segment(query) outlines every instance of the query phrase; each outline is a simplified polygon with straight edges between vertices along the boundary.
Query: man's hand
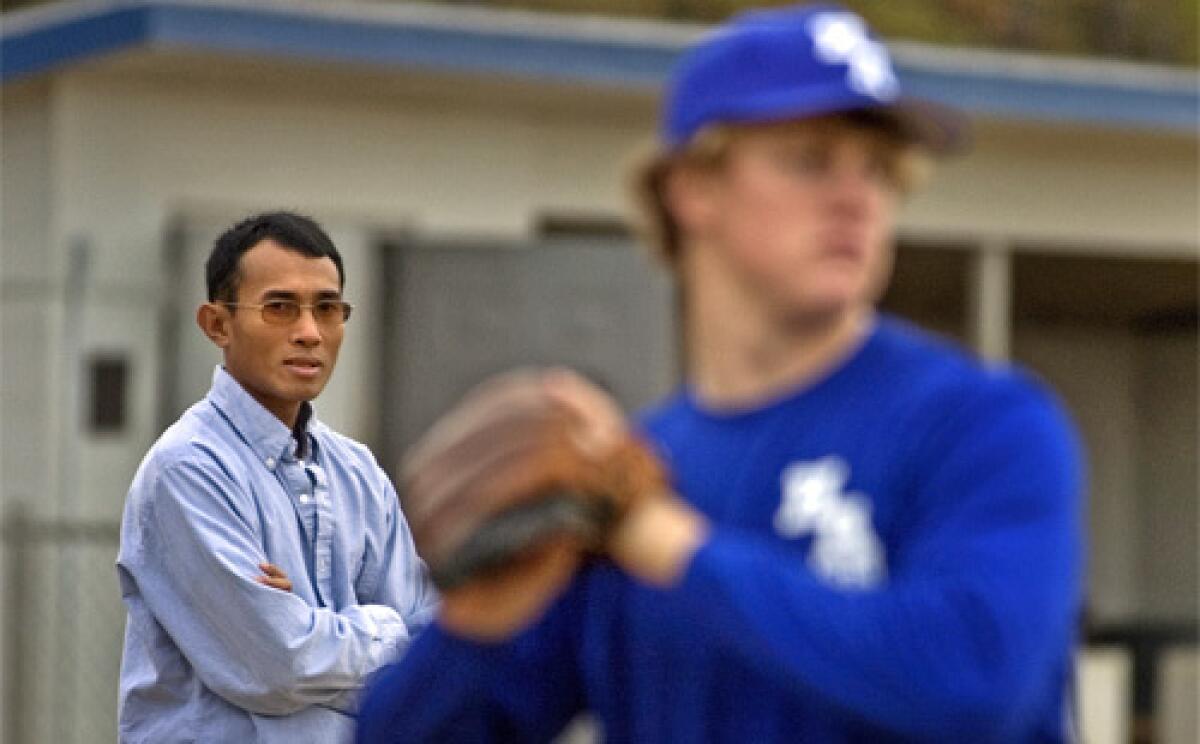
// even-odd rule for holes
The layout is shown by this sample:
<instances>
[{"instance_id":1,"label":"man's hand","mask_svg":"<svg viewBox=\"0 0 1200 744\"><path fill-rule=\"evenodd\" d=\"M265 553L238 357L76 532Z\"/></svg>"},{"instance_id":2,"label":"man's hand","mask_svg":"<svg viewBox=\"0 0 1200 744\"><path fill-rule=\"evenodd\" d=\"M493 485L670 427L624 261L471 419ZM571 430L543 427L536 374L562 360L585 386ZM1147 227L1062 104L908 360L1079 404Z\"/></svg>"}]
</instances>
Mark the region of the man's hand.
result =
<instances>
[{"instance_id":1,"label":"man's hand","mask_svg":"<svg viewBox=\"0 0 1200 744\"><path fill-rule=\"evenodd\" d=\"M293 587L292 583L283 570L274 564L268 563L262 563L258 565L264 574L254 578L257 582L276 589L286 592L291 592Z\"/></svg>"}]
</instances>

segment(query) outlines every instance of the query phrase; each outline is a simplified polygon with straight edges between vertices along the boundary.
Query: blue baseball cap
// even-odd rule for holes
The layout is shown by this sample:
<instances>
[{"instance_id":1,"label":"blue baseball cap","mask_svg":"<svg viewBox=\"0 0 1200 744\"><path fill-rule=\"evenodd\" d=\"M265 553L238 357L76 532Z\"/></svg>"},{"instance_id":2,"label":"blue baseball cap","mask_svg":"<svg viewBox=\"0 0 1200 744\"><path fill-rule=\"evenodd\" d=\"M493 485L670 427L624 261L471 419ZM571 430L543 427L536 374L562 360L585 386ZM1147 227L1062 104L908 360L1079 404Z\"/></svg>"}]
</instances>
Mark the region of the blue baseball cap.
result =
<instances>
[{"instance_id":1,"label":"blue baseball cap","mask_svg":"<svg viewBox=\"0 0 1200 744\"><path fill-rule=\"evenodd\" d=\"M903 96L887 50L859 16L837 5L821 4L742 12L682 55L667 90L660 136L670 150L684 146L702 127L718 123L761 123L787 121L840 112L869 111L892 123L903 136L937 154L951 153L966 144L967 118L950 108Z\"/></svg>"}]
</instances>

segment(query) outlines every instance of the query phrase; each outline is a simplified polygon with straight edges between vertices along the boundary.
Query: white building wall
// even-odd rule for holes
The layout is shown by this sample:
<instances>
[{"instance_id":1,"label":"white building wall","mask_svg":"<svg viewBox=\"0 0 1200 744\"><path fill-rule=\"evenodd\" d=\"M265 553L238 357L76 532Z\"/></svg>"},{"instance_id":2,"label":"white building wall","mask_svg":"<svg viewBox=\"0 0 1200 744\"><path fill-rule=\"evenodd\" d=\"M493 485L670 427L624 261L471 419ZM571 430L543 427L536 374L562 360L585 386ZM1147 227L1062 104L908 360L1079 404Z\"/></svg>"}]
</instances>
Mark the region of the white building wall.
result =
<instances>
[{"instance_id":1,"label":"white building wall","mask_svg":"<svg viewBox=\"0 0 1200 744\"><path fill-rule=\"evenodd\" d=\"M976 147L969 156L942 166L928 191L913 201L904 223L960 235L997 235L1042 244L1059 244L1089 253L1147 248L1194 257L1198 252L1197 211L1200 200L1200 182L1196 177L1200 143L1195 136L1143 134L1072 127L1038 126L983 122L976 125Z\"/></svg>"},{"instance_id":2,"label":"white building wall","mask_svg":"<svg viewBox=\"0 0 1200 744\"><path fill-rule=\"evenodd\" d=\"M54 503L54 428L46 409L56 397L53 376L46 374L52 366L56 326L54 297L47 297L57 271L49 245L52 197L50 128L52 116L49 86L29 85L5 90L0 102L3 118L0 142L0 350L0 447L0 510L11 510L17 502ZM13 677L11 651L25 641L19 637L11 647L7 642L17 632L13 607L0 599L0 655L0 701L0 721L10 721L8 691L25 683ZM0 598L13 598L11 557L8 550L0 551Z\"/></svg>"},{"instance_id":3,"label":"white building wall","mask_svg":"<svg viewBox=\"0 0 1200 744\"><path fill-rule=\"evenodd\" d=\"M53 311L60 297L55 294L61 271L60 255L52 243L51 221L53 213L52 148L52 110L49 87L32 86L5 92L3 99L2 169L0 175L0 320L4 354L0 363L0 407L7 421L21 421L21 427L5 427L0 444L0 467L6 502L16 494L45 501L45 491L54 484L46 479L53 469L52 423L45 406L56 399L54 380L45 373L52 365L58 323Z\"/></svg>"}]
</instances>

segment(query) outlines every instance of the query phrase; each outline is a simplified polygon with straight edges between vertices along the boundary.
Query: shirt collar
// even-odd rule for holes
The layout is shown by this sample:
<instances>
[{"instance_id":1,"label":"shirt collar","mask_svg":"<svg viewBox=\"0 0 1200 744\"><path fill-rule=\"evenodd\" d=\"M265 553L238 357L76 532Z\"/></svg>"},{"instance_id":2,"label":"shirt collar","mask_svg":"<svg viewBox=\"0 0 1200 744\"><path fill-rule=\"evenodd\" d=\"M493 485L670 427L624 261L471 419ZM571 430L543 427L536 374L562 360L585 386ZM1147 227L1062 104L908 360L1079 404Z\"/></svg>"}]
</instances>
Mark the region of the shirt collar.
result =
<instances>
[{"instance_id":1,"label":"shirt collar","mask_svg":"<svg viewBox=\"0 0 1200 744\"><path fill-rule=\"evenodd\" d=\"M296 442L289 428L256 400L219 364L214 370L212 386L207 398L220 411L259 458L272 469L279 460L292 458L297 452ZM317 424L315 413L309 401L302 404L298 420L302 425L306 440L299 451L301 456L308 455L312 450L312 433Z\"/></svg>"}]
</instances>

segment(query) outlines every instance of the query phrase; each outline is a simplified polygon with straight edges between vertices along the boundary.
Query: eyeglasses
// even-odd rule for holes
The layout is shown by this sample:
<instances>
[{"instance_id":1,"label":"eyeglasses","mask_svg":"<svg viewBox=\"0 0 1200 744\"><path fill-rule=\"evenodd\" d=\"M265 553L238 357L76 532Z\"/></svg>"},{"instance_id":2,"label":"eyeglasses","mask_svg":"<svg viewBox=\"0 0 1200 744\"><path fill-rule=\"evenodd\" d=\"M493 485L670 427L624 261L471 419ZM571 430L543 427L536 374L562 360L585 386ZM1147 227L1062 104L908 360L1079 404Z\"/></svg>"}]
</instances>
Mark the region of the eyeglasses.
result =
<instances>
[{"instance_id":1,"label":"eyeglasses","mask_svg":"<svg viewBox=\"0 0 1200 744\"><path fill-rule=\"evenodd\" d=\"M226 307L237 308L260 309L263 322L274 325L289 325L298 320L303 309L310 309L314 319L319 325L334 326L343 324L350 318L353 306L345 301L328 299L309 304L303 304L293 300L278 299L259 304L222 302Z\"/></svg>"}]
</instances>

